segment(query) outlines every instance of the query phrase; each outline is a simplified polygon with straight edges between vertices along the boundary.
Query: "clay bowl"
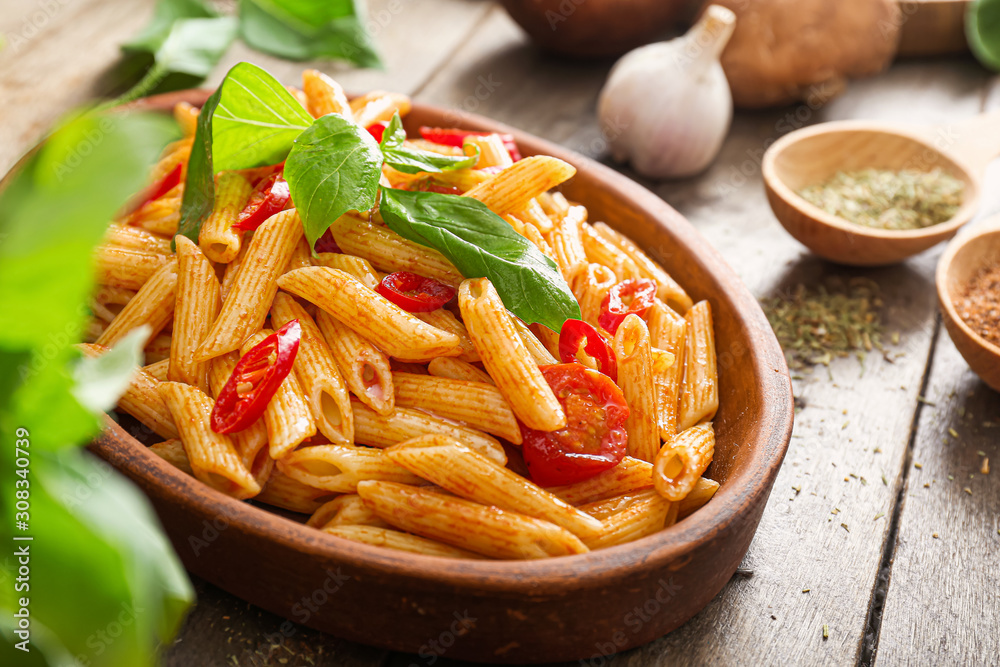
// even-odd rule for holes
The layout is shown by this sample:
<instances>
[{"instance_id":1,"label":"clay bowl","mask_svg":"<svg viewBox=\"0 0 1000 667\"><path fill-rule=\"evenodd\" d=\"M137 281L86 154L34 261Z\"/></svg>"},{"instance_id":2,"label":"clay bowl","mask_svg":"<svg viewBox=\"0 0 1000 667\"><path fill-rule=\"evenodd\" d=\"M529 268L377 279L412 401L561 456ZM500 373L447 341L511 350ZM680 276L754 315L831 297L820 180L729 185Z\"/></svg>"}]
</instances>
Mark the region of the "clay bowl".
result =
<instances>
[{"instance_id":1,"label":"clay bowl","mask_svg":"<svg viewBox=\"0 0 1000 667\"><path fill-rule=\"evenodd\" d=\"M960 298L968 282L985 266L1000 263L1000 218L993 224L961 236L950 244L939 261L936 274L937 293L945 327L954 344L973 371L988 385L996 391L1000 391L1000 348L981 337L962 320L955 306L955 301Z\"/></svg>"},{"instance_id":2,"label":"clay bowl","mask_svg":"<svg viewBox=\"0 0 1000 667\"><path fill-rule=\"evenodd\" d=\"M700 5L697 0L500 0L503 7L540 48L556 53L575 57L594 58L616 56L661 37L672 27L691 19Z\"/></svg>"},{"instance_id":3,"label":"clay bowl","mask_svg":"<svg viewBox=\"0 0 1000 667\"><path fill-rule=\"evenodd\" d=\"M990 160L1000 152L1000 114L992 113L947 126L902 128L866 121L841 121L825 123L795 131L776 141L765 153L762 164L762 173L769 202L776 217L788 232L818 256L844 265L873 266L896 264L951 237L978 211L981 190L980 177ZM854 224L825 212L799 196L796 192L806 186L823 182L839 171L859 170L864 168L929 170L937 168L963 181L965 185L962 206L950 220L919 230L893 231L870 228Z\"/></svg>"},{"instance_id":4,"label":"clay bowl","mask_svg":"<svg viewBox=\"0 0 1000 667\"><path fill-rule=\"evenodd\" d=\"M679 214L652 193L614 171L556 145L486 119L416 104L405 122L411 132L424 123L512 133L524 154L549 154L573 163L579 171L562 191L591 208L591 216L625 232L650 251L698 299L710 299L715 317L722 406L716 419L717 441L715 460L707 474L722 486L706 507L663 532L632 543L586 554L543 561L496 562L451 560L397 552L338 539L247 502L233 500L171 467L113 422L91 448L131 478L148 494L182 561L190 571L259 607L346 639L406 652L426 651L427 643L446 635L447 657L487 662L537 663L578 659L644 644L682 625L708 603L733 575L752 539L789 441L793 416L791 387L783 355L756 300L714 249ZM200 106L208 95L202 90L152 97L141 106L166 110L182 99ZM476 619L472 628L455 630L456 614ZM636 626L634 608L643 608L650 619ZM314 612L303 609L302 599L317 601Z\"/></svg>"}]
</instances>

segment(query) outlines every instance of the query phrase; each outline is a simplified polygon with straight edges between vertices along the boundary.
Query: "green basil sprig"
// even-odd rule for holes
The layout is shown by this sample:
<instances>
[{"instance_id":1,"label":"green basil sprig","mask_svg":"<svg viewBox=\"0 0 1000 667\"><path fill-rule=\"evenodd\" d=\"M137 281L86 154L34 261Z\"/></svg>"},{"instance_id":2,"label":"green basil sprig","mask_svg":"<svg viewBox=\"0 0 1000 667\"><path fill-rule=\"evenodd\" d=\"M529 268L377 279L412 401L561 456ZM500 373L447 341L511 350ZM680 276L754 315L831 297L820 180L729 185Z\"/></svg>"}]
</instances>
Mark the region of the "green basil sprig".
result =
<instances>
[{"instance_id":1,"label":"green basil sprig","mask_svg":"<svg viewBox=\"0 0 1000 667\"><path fill-rule=\"evenodd\" d=\"M412 241L439 251L453 263L466 278L486 277L490 279L507 308L527 324L539 323L558 333L566 319L581 319L580 307L554 261L540 252L534 244L520 235L505 221L476 199L439 193L383 189L380 204L380 212L384 221L393 231Z\"/></svg>"},{"instance_id":2,"label":"green basil sprig","mask_svg":"<svg viewBox=\"0 0 1000 667\"><path fill-rule=\"evenodd\" d=\"M303 222L304 231L311 248L334 221L349 210L366 211L375 205L383 158L378 145L368 131L337 114L329 114L320 118L294 141L285 164L284 176L289 185L292 199Z\"/></svg>"},{"instance_id":3,"label":"green basil sprig","mask_svg":"<svg viewBox=\"0 0 1000 667\"><path fill-rule=\"evenodd\" d=\"M379 146L385 158L385 163L398 171L409 174L424 173L440 173L444 171L473 167L479 159L478 149L473 156L451 156L415 149L405 145L406 133L397 111L385 129Z\"/></svg>"}]
</instances>

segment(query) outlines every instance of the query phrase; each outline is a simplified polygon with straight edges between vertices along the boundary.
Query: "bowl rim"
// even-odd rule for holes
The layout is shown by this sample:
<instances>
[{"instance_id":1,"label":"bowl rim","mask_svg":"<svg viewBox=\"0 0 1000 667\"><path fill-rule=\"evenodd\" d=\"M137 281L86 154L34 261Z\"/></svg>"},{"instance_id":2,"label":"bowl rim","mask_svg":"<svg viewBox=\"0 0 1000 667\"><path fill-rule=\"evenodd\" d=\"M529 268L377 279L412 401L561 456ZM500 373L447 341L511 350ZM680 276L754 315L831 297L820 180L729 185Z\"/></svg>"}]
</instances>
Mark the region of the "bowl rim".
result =
<instances>
[{"instance_id":1,"label":"bowl rim","mask_svg":"<svg viewBox=\"0 0 1000 667\"><path fill-rule=\"evenodd\" d=\"M714 268L720 280L734 288L728 295L743 323L761 332L747 355L762 395L770 397L760 403L772 430L756 429L756 444L741 472L730 477L708 504L672 527L636 541L583 554L536 560L461 560L401 552L339 538L248 503L230 497L207 486L164 461L107 416L108 427L90 447L121 470L142 481L188 513L226 517L230 525L259 538L276 541L321 561L336 561L361 571L389 573L416 581L505 594L560 594L571 588L605 587L640 570L662 569L725 531L738 529L746 507L765 503L787 450L794 418L791 382L785 358L757 300L717 250L708 243L693 226L662 199L629 178L589 158L518 129L475 114L414 102L413 110L440 115L459 127L513 134L517 143L576 165L585 165L599 180L611 182L633 206L666 227ZM162 111L181 101L202 104L211 90L193 89L148 97L133 104L133 108Z\"/></svg>"},{"instance_id":2,"label":"bowl rim","mask_svg":"<svg viewBox=\"0 0 1000 667\"><path fill-rule=\"evenodd\" d=\"M983 222L988 226L980 230L973 230L969 233L958 237L949 244L939 260L935 274L935 279L938 299L945 318L956 326L964 335L981 348L987 351L1000 361L1000 346L992 343L984 338L974 330L960 317L954 304L954 297L949 287L950 279L949 272L959 252L971 243L988 236L996 236L1000 249L1000 226L992 227L989 222ZM1000 215L992 216L996 222L1000 224ZM986 265L976 267L977 271Z\"/></svg>"},{"instance_id":3,"label":"bowl rim","mask_svg":"<svg viewBox=\"0 0 1000 667\"><path fill-rule=\"evenodd\" d=\"M959 157L936 148L917 132L886 123L862 120L841 120L820 123L793 131L783 136L768 147L762 159L762 174L765 185L784 201L796 208L801 215L807 216L819 223L849 235L881 241L909 241L950 237L970 221L978 208L982 189L981 177ZM939 223L915 230L888 230L856 224L831 214L811 203L786 184L779 174L776 163L780 155L794 143L826 134L832 134L847 131L867 131L889 134L916 142L959 167L963 173L959 176L972 190L971 196L965 191L961 206L952 217Z\"/></svg>"}]
</instances>

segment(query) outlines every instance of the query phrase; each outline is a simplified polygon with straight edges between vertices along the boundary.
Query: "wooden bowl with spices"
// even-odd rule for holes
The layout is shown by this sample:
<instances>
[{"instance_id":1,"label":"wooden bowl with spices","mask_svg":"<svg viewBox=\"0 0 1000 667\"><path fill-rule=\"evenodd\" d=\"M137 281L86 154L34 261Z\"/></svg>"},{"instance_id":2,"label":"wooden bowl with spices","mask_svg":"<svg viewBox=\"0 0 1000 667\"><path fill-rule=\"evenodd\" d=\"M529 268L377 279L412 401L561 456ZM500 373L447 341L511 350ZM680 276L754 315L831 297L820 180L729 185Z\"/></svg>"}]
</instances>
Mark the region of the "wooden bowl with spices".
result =
<instances>
[{"instance_id":1,"label":"wooden bowl with spices","mask_svg":"<svg viewBox=\"0 0 1000 667\"><path fill-rule=\"evenodd\" d=\"M768 198L774 214L789 233L818 256L844 265L875 266L896 264L953 236L978 210L981 190L980 177L989 161L1000 152L1000 115L993 113L944 127L918 127L906 129L865 121L837 121L797 130L776 141L765 154L761 168Z\"/></svg>"},{"instance_id":2,"label":"wooden bowl with spices","mask_svg":"<svg viewBox=\"0 0 1000 667\"><path fill-rule=\"evenodd\" d=\"M1000 218L994 218L994 224L987 224L985 228L962 236L950 244L939 262L936 275L937 292L945 327L954 344L973 371L991 388L1000 392Z\"/></svg>"}]
</instances>

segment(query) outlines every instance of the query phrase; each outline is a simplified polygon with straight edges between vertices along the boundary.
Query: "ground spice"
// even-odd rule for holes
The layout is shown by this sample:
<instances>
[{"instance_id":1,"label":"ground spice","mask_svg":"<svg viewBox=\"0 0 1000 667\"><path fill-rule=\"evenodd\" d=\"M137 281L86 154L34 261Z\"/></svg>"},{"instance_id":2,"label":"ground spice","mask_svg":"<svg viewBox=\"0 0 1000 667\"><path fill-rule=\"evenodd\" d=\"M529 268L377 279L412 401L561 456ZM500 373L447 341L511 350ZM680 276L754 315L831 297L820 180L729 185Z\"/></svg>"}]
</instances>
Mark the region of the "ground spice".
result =
<instances>
[{"instance_id":1,"label":"ground spice","mask_svg":"<svg viewBox=\"0 0 1000 667\"><path fill-rule=\"evenodd\" d=\"M846 357L853 351L862 356L864 352L882 348L882 329L879 312L883 304L878 285L870 279L859 277L844 280L838 277L831 277L815 289L799 284L790 293L762 300L761 304L792 369L803 368L820 364L828 365L834 357Z\"/></svg>"},{"instance_id":2,"label":"ground spice","mask_svg":"<svg viewBox=\"0 0 1000 667\"><path fill-rule=\"evenodd\" d=\"M964 182L938 169L929 171L867 169L859 171L839 172L826 182L804 188L798 193L806 200L830 214L859 225L890 230L908 230L919 229L941 223L953 217L961 206L964 189Z\"/></svg>"},{"instance_id":3,"label":"ground spice","mask_svg":"<svg viewBox=\"0 0 1000 667\"><path fill-rule=\"evenodd\" d=\"M995 345L1000 346L1000 263L995 263L980 270L967 285L962 295L954 304L959 315L971 329L986 340Z\"/></svg>"}]
</instances>

